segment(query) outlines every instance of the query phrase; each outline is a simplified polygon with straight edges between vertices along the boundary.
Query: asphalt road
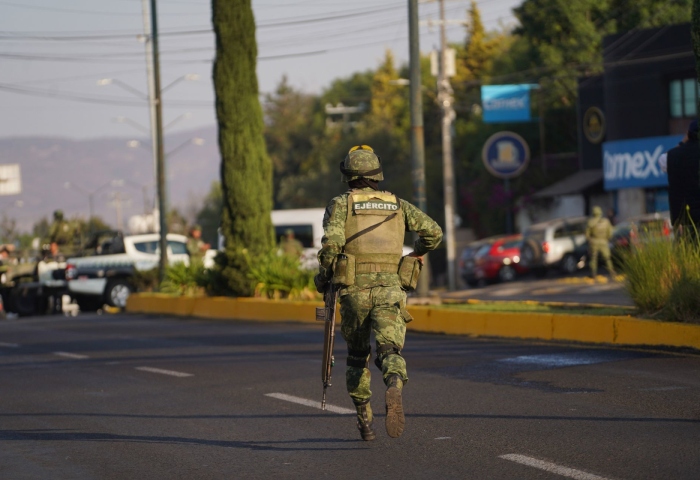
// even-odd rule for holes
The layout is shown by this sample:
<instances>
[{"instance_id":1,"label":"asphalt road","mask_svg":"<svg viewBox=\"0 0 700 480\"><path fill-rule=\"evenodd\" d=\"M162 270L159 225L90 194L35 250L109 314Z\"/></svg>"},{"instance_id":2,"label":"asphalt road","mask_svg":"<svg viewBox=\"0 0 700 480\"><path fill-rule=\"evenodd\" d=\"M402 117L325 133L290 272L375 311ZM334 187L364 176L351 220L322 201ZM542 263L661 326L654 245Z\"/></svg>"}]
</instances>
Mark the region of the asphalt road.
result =
<instances>
[{"instance_id":1,"label":"asphalt road","mask_svg":"<svg viewBox=\"0 0 700 480\"><path fill-rule=\"evenodd\" d=\"M484 287L468 288L453 292L440 294L444 298L456 299L507 300L515 301L530 300L545 302L555 302L597 304L621 306L633 306L633 302L625 290L623 282L614 281L605 276L600 276L597 282L582 274L573 276L561 276L553 275L547 278L537 278L533 275L529 275L512 282L491 284Z\"/></svg>"},{"instance_id":2,"label":"asphalt road","mask_svg":"<svg viewBox=\"0 0 700 480\"><path fill-rule=\"evenodd\" d=\"M47 317L0 322L0 479L223 479L246 478L545 479L698 479L700 466L700 356L671 353L410 334L405 352L411 379L405 390L406 430L400 439L390 439L383 430L383 387L373 366L377 441L361 442L343 385L344 341L338 340L335 385L329 390L329 402L337 413L320 411L320 354L323 330L317 325L207 321L120 315L82 315L75 318Z\"/></svg>"}]
</instances>

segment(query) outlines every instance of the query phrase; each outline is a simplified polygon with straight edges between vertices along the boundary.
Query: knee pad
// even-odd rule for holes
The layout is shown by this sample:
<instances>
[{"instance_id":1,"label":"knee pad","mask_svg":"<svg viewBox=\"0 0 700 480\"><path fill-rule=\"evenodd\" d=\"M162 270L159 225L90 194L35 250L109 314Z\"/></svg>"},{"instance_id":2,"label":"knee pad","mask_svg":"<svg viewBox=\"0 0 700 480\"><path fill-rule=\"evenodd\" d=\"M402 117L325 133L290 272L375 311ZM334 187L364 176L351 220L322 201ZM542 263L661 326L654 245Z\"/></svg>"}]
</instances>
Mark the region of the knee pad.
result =
<instances>
[{"instance_id":1,"label":"knee pad","mask_svg":"<svg viewBox=\"0 0 700 480\"><path fill-rule=\"evenodd\" d=\"M385 357L392 354L401 355L401 350L396 346L392 344L385 344L377 347L376 352L376 357L374 362L377 367L381 372L382 369L382 362Z\"/></svg>"},{"instance_id":2,"label":"knee pad","mask_svg":"<svg viewBox=\"0 0 700 480\"><path fill-rule=\"evenodd\" d=\"M350 367L357 368L368 368L369 361L371 349L364 351L348 350L348 356L346 361L346 365Z\"/></svg>"}]
</instances>

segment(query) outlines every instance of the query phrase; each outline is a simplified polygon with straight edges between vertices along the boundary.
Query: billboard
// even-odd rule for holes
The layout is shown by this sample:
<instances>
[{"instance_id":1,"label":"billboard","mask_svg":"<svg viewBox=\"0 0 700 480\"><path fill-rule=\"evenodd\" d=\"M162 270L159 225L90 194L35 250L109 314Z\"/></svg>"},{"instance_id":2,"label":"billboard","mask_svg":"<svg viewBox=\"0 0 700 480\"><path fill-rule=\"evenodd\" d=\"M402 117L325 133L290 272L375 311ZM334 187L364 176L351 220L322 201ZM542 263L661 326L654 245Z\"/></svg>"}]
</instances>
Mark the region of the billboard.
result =
<instances>
[{"instance_id":1,"label":"billboard","mask_svg":"<svg viewBox=\"0 0 700 480\"><path fill-rule=\"evenodd\" d=\"M0 166L0 196L9 195L16 195L21 193L21 185L20 168L19 164L4 164Z\"/></svg>"},{"instance_id":2,"label":"billboard","mask_svg":"<svg viewBox=\"0 0 700 480\"><path fill-rule=\"evenodd\" d=\"M626 188L637 188L667 186L668 182L666 173L661 171L659 164L659 156L676 146L683 137L675 135L671 136L653 137L637 139L606 142L602 144L603 150L604 187L607 190L614 190Z\"/></svg>"},{"instance_id":3,"label":"billboard","mask_svg":"<svg viewBox=\"0 0 700 480\"><path fill-rule=\"evenodd\" d=\"M526 122L531 120L530 98L530 90L537 85L523 84L517 85L487 85L481 87L481 94L484 123L521 122Z\"/></svg>"}]
</instances>

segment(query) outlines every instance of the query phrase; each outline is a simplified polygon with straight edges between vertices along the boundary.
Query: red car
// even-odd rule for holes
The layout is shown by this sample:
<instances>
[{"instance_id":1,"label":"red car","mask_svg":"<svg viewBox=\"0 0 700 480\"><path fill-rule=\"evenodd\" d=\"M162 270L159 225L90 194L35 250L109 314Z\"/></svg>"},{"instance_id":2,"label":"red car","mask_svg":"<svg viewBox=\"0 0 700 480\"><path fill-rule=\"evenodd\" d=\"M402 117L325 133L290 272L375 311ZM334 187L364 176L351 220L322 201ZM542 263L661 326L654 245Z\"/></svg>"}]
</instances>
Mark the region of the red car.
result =
<instances>
[{"instance_id":1,"label":"red car","mask_svg":"<svg viewBox=\"0 0 700 480\"><path fill-rule=\"evenodd\" d=\"M481 281L498 281L505 282L514 280L516 276L527 272L527 268L520 264L521 257L520 248L522 244L522 235L514 235L499 239L492 243L482 246L477 252L475 256L475 278Z\"/></svg>"}]
</instances>

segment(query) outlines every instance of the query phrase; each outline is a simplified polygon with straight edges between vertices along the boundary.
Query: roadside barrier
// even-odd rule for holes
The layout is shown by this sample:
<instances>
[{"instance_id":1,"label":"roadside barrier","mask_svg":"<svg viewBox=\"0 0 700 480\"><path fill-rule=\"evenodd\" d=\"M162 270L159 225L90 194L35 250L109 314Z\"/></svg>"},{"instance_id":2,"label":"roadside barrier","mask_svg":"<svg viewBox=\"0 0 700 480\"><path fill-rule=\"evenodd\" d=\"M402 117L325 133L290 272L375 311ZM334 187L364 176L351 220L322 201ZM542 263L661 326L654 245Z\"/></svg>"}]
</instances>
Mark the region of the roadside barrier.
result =
<instances>
[{"instance_id":1,"label":"roadside barrier","mask_svg":"<svg viewBox=\"0 0 700 480\"><path fill-rule=\"evenodd\" d=\"M658 346L700 349L700 325L644 320L626 316L607 316L540 313L472 312L441 307L408 305L408 311L415 319L406 326L410 331L459 335L565 341L626 346ZM210 297L175 297L163 294L142 294L129 295L126 311L132 313L156 314L226 320L271 321L286 321L306 323L315 323L315 307L323 306L322 302L302 302L248 298Z\"/></svg>"}]
</instances>

